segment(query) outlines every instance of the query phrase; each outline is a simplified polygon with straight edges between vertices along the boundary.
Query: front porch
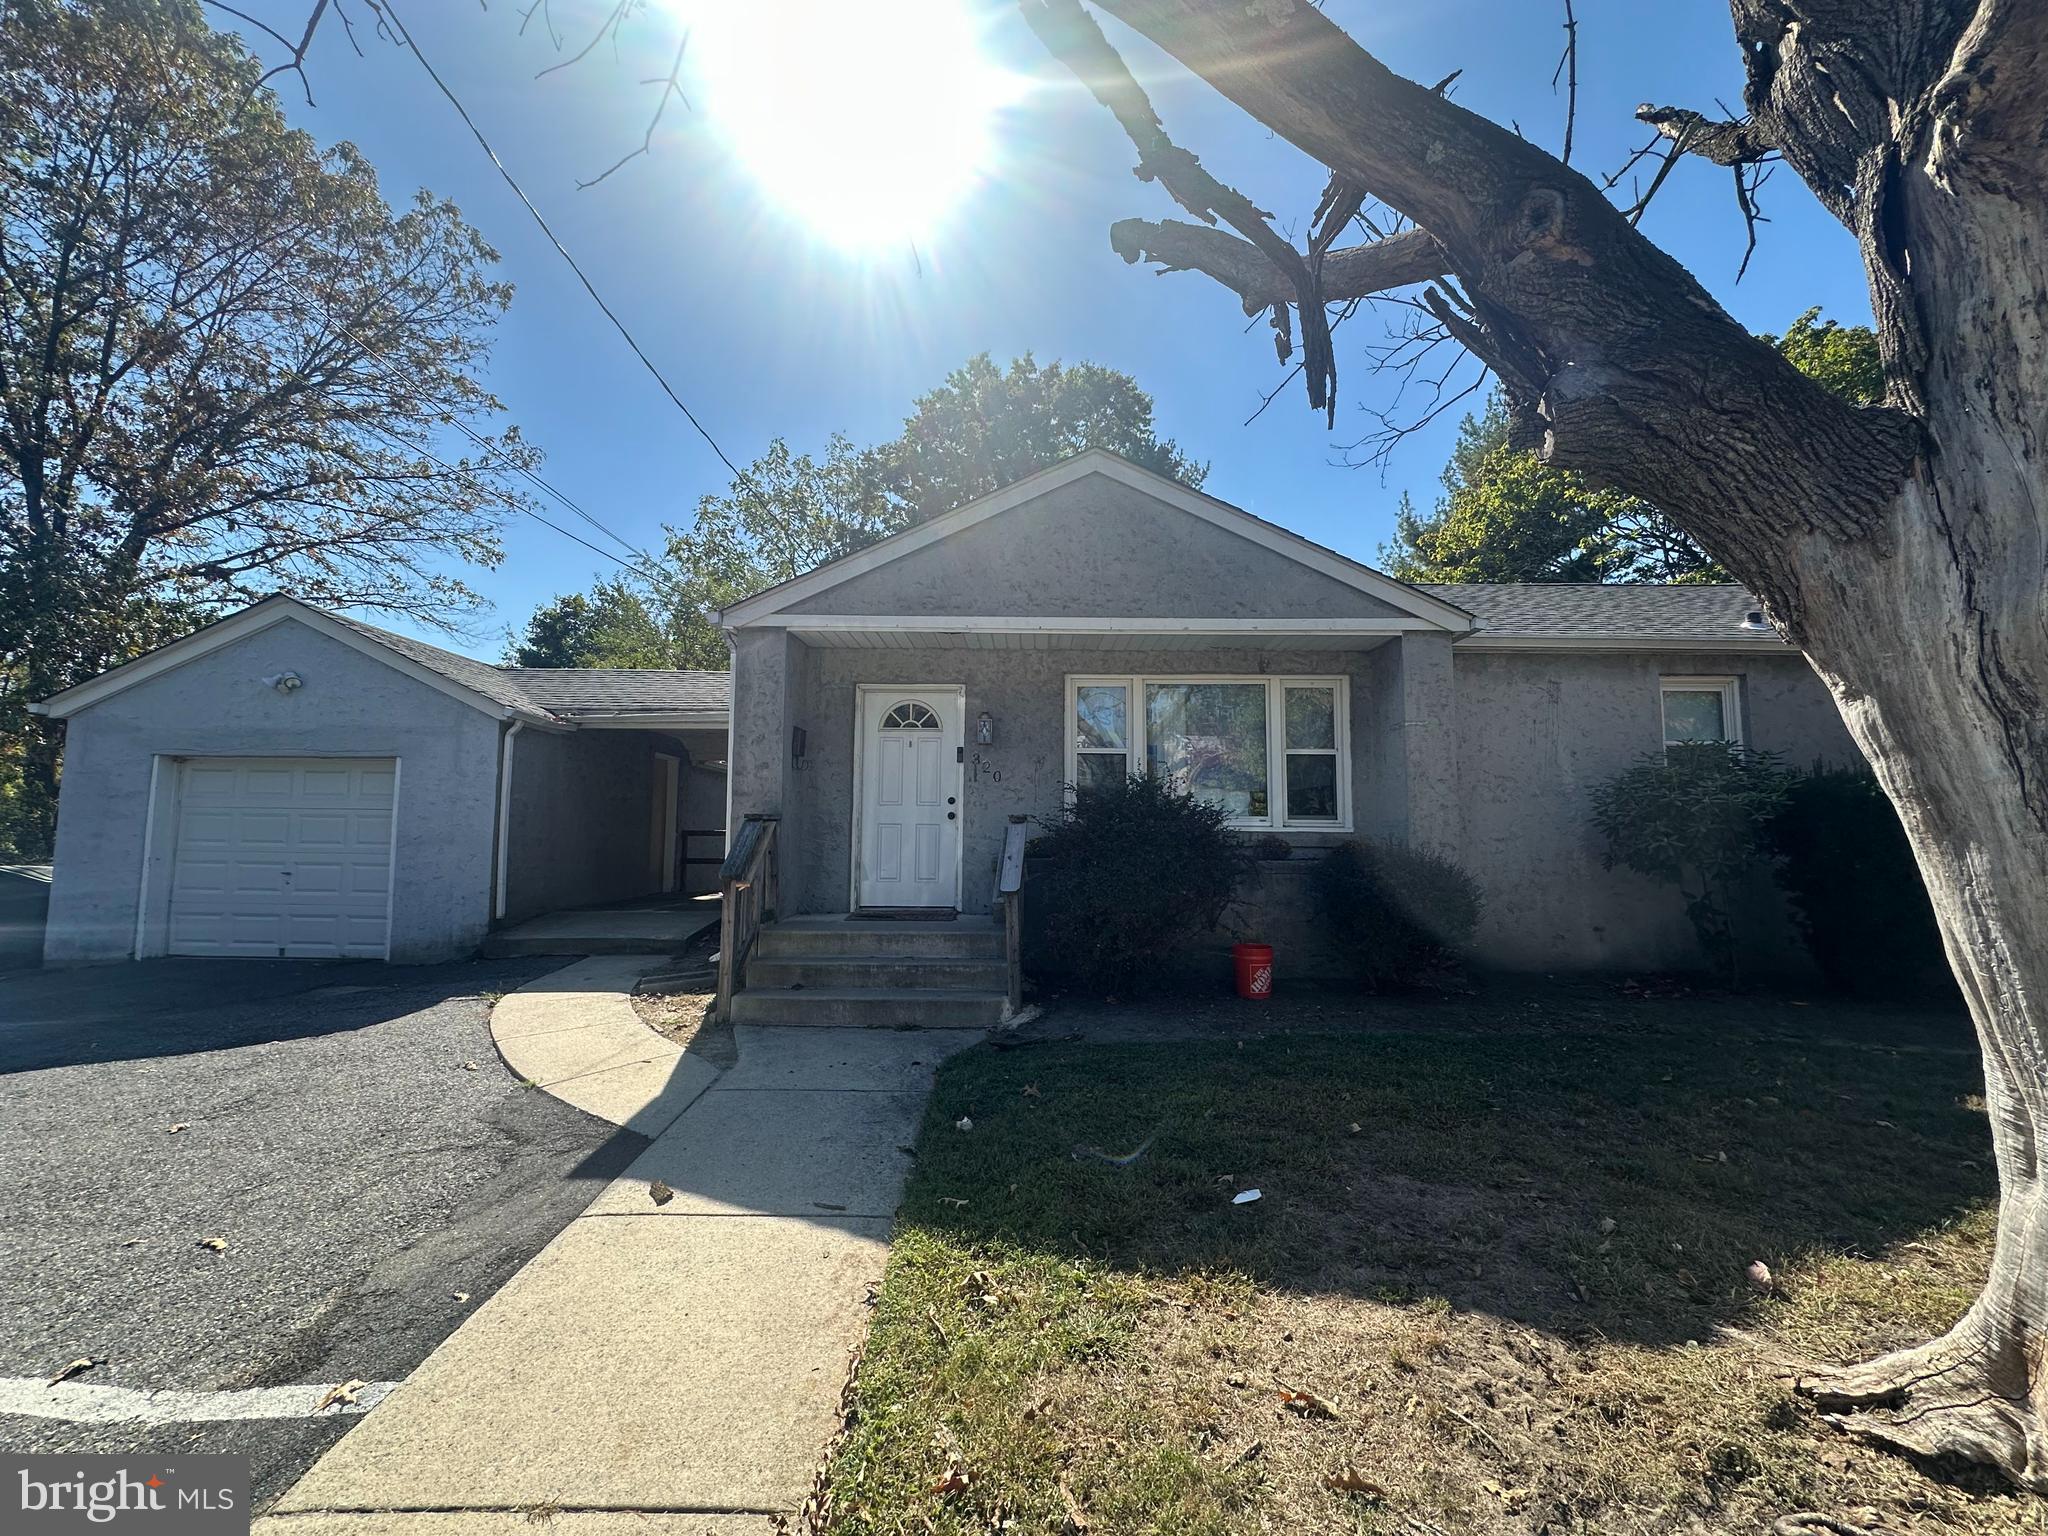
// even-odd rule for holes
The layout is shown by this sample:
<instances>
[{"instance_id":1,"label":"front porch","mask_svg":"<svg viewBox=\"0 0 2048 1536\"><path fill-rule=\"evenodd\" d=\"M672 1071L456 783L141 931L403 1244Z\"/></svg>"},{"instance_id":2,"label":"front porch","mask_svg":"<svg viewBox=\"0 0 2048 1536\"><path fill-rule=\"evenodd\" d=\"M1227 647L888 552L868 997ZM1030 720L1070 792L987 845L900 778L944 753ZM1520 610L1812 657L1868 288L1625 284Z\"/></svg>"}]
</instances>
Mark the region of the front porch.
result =
<instances>
[{"instance_id":1,"label":"front porch","mask_svg":"<svg viewBox=\"0 0 2048 1536\"><path fill-rule=\"evenodd\" d=\"M690 939L718 922L719 902L716 892L697 895L675 894L583 908L548 912L492 932L483 948L489 958L631 954L671 954L681 949Z\"/></svg>"}]
</instances>

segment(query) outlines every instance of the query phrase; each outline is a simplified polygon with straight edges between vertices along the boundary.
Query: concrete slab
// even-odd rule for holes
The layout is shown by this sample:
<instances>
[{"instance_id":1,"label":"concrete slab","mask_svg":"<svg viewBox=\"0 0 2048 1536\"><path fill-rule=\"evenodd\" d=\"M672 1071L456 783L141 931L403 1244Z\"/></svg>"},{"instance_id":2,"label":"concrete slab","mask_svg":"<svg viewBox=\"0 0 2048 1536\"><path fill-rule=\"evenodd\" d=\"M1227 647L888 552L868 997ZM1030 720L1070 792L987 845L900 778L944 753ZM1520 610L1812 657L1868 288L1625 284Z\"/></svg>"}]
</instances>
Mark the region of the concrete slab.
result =
<instances>
[{"instance_id":1,"label":"concrete slab","mask_svg":"<svg viewBox=\"0 0 2048 1536\"><path fill-rule=\"evenodd\" d=\"M794 1510L807 1493L818 1459L834 1430L850 1352L867 1327L866 1292L885 1266L889 1223L881 1219L691 1218L580 1219L491 1300L277 1503L276 1513L397 1509L524 1510L547 1503L566 1508L732 1512Z\"/></svg>"},{"instance_id":2,"label":"concrete slab","mask_svg":"<svg viewBox=\"0 0 2048 1536\"><path fill-rule=\"evenodd\" d=\"M645 1511L558 1510L544 1516L535 1511L419 1511L346 1514L316 1513L261 1517L254 1522L251 1536L772 1536L777 1527L766 1514L653 1513Z\"/></svg>"},{"instance_id":3,"label":"concrete slab","mask_svg":"<svg viewBox=\"0 0 2048 1536\"><path fill-rule=\"evenodd\" d=\"M562 968L500 999L490 1016L493 1038L508 1067L547 1092L600 1119L653 1137L663 1131L719 1076L719 1069L646 1026L634 1010L629 996L638 977L667 963L663 956L649 954L593 957Z\"/></svg>"},{"instance_id":4,"label":"concrete slab","mask_svg":"<svg viewBox=\"0 0 2048 1536\"><path fill-rule=\"evenodd\" d=\"M926 1094L921 1090L902 1094L790 1091L711 1093L634 1162L589 1209L589 1215L783 1215L813 1218L830 1214L887 1218L893 1215L911 1160L904 1150L915 1138ZM676 1193L666 1205L653 1206L646 1187L658 1177Z\"/></svg>"},{"instance_id":5,"label":"concrete slab","mask_svg":"<svg viewBox=\"0 0 2048 1536\"><path fill-rule=\"evenodd\" d=\"M984 1030L863 1031L736 1025L735 1039L740 1059L720 1083L720 1090L851 1090L885 1092L927 1091L938 1063L955 1052L988 1039Z\"/></svg>"},{"instance_id":6,"label":"concrete slab","mask_svg":"<svg viewBox=\"0 0 2048 1536\"><path fill-rule=\"evenodd\" d=\"M609 955L638 950L674 951L718 920L718 904L713 900L671 905L593 908L547 913L492 933L485 944L488 951L500 956L563 954Z\"/></svg>"}]
</instances>

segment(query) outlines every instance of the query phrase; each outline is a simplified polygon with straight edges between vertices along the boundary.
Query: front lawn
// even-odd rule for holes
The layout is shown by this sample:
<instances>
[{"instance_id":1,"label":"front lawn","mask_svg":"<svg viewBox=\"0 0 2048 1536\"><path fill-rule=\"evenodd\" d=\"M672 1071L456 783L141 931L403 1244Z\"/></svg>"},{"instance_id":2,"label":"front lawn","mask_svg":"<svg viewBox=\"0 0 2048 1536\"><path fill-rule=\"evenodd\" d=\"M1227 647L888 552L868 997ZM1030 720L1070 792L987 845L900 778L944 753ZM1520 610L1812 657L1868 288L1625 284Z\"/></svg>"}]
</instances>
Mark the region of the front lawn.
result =
<instances>
[{"instance_id":1,"label":"front lawn","mask_svg":"<svg viewBox=\"0 0 2048 1536\"><path fill-rule=\"evenodd\" d=\"M1599 1010L1598 1026L1543 1033L1449 1030L973 1050L947 1063L934 1094L845 1435L827 1470L829 1528L847 1532L1402 1532L1759 1530L1787 1512L1815 1510L1883 1530L2038 1528L2039 1506L1972 1479L1944 1483L1830 1431L1789 1389L1801 1364L1863 1355L1943 1329L1972 1298L1988 1258L1994 1185L1976 1061L1965 1031L1888 1028L1876 1046L1815 1007L1792 1036L1736 1001L1672 1010L1650 1001ZM1122 1155L1150 1143L1128 1167L1084 1152Z\"/></svg>"}]
</instances>

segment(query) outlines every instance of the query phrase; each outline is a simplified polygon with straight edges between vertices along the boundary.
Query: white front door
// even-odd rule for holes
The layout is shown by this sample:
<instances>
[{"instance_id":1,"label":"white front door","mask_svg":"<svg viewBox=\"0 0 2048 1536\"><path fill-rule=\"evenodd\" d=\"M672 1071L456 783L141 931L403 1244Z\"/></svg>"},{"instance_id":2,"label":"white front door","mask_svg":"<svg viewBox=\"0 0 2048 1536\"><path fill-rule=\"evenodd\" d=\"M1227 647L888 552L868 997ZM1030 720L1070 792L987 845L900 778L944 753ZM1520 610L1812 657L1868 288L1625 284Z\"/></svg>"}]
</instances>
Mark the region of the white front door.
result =
<instances>
[{"instance_id":1,"label":"white front door","mask_svg":"<svg viewBox=\"0 0 2048 1536\"><path fill-rule=\"evenodd\" d=\"M964 702L960 689L888 689L865 686L861 691L861 772L857 883L859 905L865 908L956 908L959 901L961 757Z\"/></svg>"},{"instance_id":2,"label":"white front door","mask_svg":"<svg viewBox=\"0 0 2048 1536\"><path fill-rule=\"evenodd\" d=\"M387 951L396 767L393 759L194 759L180 767L167 949L173 955L382 959Z\"/></svg>"}]
</instances>

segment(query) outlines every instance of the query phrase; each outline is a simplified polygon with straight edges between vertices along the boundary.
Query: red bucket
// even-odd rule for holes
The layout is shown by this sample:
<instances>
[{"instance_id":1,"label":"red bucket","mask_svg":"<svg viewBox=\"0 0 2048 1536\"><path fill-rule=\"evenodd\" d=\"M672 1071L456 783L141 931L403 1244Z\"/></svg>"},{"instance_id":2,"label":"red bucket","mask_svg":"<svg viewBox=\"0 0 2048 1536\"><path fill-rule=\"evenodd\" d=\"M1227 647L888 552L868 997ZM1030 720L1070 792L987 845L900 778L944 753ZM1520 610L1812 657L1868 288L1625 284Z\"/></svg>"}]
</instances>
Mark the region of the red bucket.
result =
<instances>
[{"instance_id":1,"label":"red bucket","mask_svg":"<svg viewBox=\"0 0 2048 1536\"><path fill-rule=\"evenodd\" d=\"M1270 945L1241 943L1232 948L1237 994L1244 999L1264 1000L1272 995L1273 951Z\"/></svg>"}]
</instances>

